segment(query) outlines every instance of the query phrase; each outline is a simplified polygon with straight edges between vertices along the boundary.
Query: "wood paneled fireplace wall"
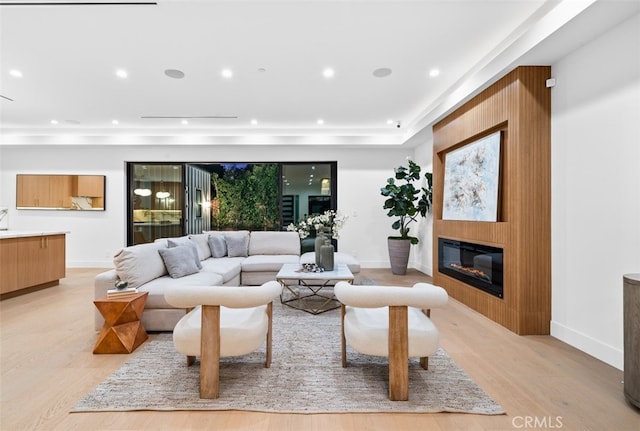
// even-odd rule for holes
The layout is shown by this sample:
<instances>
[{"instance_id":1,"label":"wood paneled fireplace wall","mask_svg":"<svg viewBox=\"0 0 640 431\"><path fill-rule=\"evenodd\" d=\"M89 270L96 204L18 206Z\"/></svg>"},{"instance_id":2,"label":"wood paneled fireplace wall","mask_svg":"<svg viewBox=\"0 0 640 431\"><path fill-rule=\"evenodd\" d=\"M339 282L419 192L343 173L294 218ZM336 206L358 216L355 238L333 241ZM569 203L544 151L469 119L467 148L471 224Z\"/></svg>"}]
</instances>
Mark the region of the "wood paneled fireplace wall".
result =
<instances>
[{"instance_id":1,"label":"wood paneled fireplace wall","mask_svg":"<svg viewBox=\"0 0 640 431\"><path fill-rule=\"evenodd\" d=\"M445 288L451 296L519 335L549 334L551 310L550 156L550 127L551 89L546 87L546 80L551 77L551 68L547 66L521 66L512 71L442 120L433 126L434 144L433 168L434 180L433 229L434 283ZM443 220L444 175L446 154L496 131L503 131L500 154L499 196L496 222L477 221ZM438 271L438 238L481 244L503 249L503 298L492 295Z\"/></svg>"}]
</instances>

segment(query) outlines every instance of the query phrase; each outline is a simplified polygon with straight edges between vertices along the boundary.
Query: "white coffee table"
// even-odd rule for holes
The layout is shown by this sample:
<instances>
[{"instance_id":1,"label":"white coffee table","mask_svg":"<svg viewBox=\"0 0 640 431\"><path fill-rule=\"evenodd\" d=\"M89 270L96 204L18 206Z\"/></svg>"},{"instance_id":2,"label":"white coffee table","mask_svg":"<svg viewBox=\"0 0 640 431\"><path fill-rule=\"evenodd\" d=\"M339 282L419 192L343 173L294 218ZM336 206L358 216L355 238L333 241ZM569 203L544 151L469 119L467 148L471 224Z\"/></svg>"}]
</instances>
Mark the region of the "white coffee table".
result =
<instances>
[{"instance_id":1,"label":"white coffee table","mask_svg":"<svg viewBox=\"0 0 640 431\"><path fill-rule=\"evenodd\" d=\"M334 296L333 291L329 292L327 288L331 282L344 281L351 283L354 281L354 276L346 264L337 264L332 271L314 272L305 272L300 264L284 264L276 276L276 280L282 285L283 289L280 298L282 304L313 314L318 314L341 307L340 303Z\"/></svg>"}]
</instances>

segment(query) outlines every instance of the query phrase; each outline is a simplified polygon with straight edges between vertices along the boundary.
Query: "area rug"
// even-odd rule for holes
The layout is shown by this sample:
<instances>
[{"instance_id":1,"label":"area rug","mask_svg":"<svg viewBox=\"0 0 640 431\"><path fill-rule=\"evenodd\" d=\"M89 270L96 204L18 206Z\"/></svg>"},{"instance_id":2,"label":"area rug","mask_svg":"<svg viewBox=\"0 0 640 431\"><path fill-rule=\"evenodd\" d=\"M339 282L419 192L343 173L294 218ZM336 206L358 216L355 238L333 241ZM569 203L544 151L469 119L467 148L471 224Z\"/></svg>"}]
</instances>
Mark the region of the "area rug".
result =
<instances>
[{"instance_id":1,"label":"area rug","mask_svg":"<svg viewBox=\"0 0 640 431\"><path fill-rule=\"evenodd\" d=\"M154 335L134 353L132 358L73 407L72 412L153 410L237 410L288 413L304 413L407 412L419 413L454 412L494 415L506 412L495 402L441 349L429 359L429 370L422 370L417 359L410 361L410 388L409 401L388 401L388 370L386 358L372 357L348 350L348 368L341 367L340 309L317 315L313 315L287 307L276 301L274 305L273 330L273 360L270 368L264 368L264 349L245 356L222 359L220 370L220 397L215 400L199 399L199 360L191 367L186 367L186 358L174 350L171 334L163 333Z\"/></svg>"}]
</instances>

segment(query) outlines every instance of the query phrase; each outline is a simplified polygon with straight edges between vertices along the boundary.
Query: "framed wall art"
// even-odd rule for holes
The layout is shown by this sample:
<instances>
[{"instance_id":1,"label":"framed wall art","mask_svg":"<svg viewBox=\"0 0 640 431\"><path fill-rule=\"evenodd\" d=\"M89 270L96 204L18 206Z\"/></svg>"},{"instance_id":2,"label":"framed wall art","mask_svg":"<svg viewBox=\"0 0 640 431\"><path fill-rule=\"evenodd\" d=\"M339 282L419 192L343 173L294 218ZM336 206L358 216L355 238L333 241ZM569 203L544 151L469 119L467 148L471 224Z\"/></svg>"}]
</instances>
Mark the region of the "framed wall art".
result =
<instances>
[{"instance_id":1,"label":"framed wall art","mask_svg":"<svg viewBox=\"0 0 640 431\"><path fill-rule=\"evenodd\" d=\"M444 174L443 209L442 220L479 221L496 222L498 218L498 211L500 176L500 154L502 139L502 132L498 131L445 154Z\"/></svg>"}]
</instances>

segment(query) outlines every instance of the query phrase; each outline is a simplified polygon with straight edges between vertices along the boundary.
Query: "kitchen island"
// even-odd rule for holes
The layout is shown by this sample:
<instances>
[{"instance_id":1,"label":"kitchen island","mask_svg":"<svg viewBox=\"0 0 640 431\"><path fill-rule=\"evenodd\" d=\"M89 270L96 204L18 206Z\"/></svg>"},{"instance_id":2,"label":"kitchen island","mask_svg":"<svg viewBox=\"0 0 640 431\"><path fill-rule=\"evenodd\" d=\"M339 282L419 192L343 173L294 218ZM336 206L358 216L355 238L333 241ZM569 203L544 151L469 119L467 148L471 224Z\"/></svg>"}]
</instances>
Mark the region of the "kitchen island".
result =
<instances>
[{"instance_id":1,"label":"kitchen island","mask_svg":"<svg viewBox=\"0 0 640 431\"><path fill-rule=\"evenodd\" d=\"M66 277L66 232L58 231L41 231L7 230L0 232L0 299L5 299L32 291L57 285L60 279Z\"/></svg>"}]
</instances>

